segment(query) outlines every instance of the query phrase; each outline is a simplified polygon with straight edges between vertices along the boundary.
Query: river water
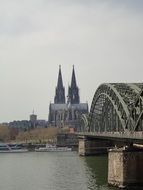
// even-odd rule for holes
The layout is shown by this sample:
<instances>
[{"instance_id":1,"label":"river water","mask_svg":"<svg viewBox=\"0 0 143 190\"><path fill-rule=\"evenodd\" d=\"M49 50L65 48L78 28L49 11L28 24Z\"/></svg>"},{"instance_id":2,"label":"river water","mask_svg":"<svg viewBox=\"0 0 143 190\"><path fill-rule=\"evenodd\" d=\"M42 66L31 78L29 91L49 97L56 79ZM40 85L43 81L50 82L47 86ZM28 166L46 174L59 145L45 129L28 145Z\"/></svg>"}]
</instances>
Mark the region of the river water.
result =
<instances>
[{"instance_id":1,"label":"river water","mask_svg":"<svg viewBox=\"0 0 143 190\"><path fill-rule=\"evenodd\" d=\"M79 157L76 152L29 152L27 153L0 153L0 190L114 190L114 188L108 187L107 182L107 156L82 157Z\"/></svg>"}]
</instances>

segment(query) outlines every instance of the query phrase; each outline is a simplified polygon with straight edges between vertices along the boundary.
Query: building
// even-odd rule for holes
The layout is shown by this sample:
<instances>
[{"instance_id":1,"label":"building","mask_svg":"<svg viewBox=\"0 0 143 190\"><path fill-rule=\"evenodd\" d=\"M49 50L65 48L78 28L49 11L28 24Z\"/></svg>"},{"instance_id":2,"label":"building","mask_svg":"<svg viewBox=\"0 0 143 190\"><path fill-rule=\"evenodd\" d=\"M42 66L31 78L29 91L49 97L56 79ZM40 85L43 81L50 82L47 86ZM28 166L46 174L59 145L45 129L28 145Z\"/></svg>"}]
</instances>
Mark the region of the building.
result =
<instances>
[{"instance_id":1,"label":"building","mask_svg":"<svg viewBox=\"0 0 143 190\"><path fill-rule=\"evenodd\" d=\"M37 116L38 115L34 114L34 109L33 112L30 116L30 121L29 119L31 126L31 128L35 128L37 124Z\"/></svg>"},{"instance_id":2,"label":"building","mask_svg":"<svg viewBox=\"0 0 143 190\"><path fill-rule=\"evenodd\" d=\"M31 129L36 128L46 128L48 124L49 123L45 120L41 119L37 119L37 115L34 113L34 109L33 112L30 116L30 120L29 120L31 128Z\"/></svg>"},{"instance_id":3,"label":"building","mask_svg":"<svg viewBox=\"0 0 143 190\"><path fill-rule=\"evenodd\" d=\"M55 94L54 103L50 103L49 108L49 123L51 126L60 127L64 127L66 126L71 127L76 129L79 124L80 120L80 116L83 114L88 113L88 104L86 103L80 103L79 89L77 85L76 79L74 65L73 68L71 81L71 85L68 88L68 93L67 100L66 102L65 93L65 89L63 85L62 74L61 70L61 66L59 66L59 70L57 86L55 92Z\"/></svg>"},{"instance_id":4,"label":"building","mask_svg":"<svg viewBox=\"0 0 143 190\"><path fill-rule=\"evenodd\" d=\"M8 125L10 128L14 128L18 130L19 131L26 131L30 129L31 129L31 123L27 120L15 120L13 121L8 123Z\"/></svg>"},{"instance_id":5,"label":"building","mask_svg":"<svg viewBox=\"0 0 143 190\"><path fill-rule=\"evenodd\" d=\"M8 123L8 126L11 128L15 128L19 130L17 131L26 131L37 128L46 128L48 126L48 122L45 120L39 119L41 120L37 119L37 116L34 112L34 110L31 115L30 113L29 120L19 120L15 121L17 120Z\"/></svg>"}]
</instances>

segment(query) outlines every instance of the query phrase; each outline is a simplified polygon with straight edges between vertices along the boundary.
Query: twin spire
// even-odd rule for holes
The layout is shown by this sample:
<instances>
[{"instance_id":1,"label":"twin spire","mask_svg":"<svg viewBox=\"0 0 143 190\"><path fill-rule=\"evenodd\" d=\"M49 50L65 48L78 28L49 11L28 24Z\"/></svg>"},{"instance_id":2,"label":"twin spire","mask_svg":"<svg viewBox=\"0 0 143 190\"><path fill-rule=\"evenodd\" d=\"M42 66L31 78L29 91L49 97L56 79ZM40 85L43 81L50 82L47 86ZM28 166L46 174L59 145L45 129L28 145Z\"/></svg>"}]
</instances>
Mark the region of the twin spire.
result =
<instances>
[{"instance_id":1,"label":"twin spire","mask_svg":"<svg viewBox=\"0 0 143 190\"><path fill-rule=\"evenodd\" d=\"M63 85L62 75L61 70L61 64L59 67L58 81L57 85L56 90L54 101L55 104L61 104L65 103L65 89Z\"/></svg>"},{"instance_id":2,"label":"twin spire","mask_svg":"<svg viewBox=\"0 0 143 190\"><path fill-rule=\"evenodd\" d=\"M63 84L61 70L61 65L59 65L59 71L58 80L57 87L59 88L63 88Z\"/></svg>"},{"instance_id":3,"label":"twin spire","mask_svg":"<svg viewBox=\"0 0 143 190\"><path fill-rule=\"evenodd\" d=\"M72 104L78 104L80 103L79 92L79 88L77 87L75 73L74 67L73 65L72 77L71 82L71 86L69 86L68 91L68 101ZM54 102L56 104L64 104L65 102L65 89L63 85L62 75L61 70L61 65L59 65L59 69L58 80L57 84L55 97Z\"/></svg>"},{"instance_id":4,"label":"twin spire","mask_svg":"<svg viewBox=\"0 0 143 190\"><path fill-rule=\"evenodd\" d=\"M76 83L76 79L75 74L74 65L73 65L72 78L71 83L71 87L77 87Z\"/></svg>"}]
</instances>

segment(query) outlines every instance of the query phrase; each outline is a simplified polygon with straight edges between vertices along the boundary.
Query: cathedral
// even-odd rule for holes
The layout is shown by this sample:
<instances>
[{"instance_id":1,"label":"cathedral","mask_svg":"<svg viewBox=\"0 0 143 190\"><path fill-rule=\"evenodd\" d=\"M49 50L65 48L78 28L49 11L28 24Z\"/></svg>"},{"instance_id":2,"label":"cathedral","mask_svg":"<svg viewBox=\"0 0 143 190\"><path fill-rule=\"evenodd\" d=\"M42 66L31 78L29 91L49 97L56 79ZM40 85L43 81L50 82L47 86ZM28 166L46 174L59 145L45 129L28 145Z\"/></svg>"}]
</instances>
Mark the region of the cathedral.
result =
<instances>
[{"instance_id":1,"label":"cathedral","mask_svg":"<svg viewBox=\"0 0 143 190\"><path fill-rule=\"evenodd\" d=\"M68 88L68 94L66 99L65 94L65 88L63 84L61 68L61 66L59 66L59 70L57 86L55 90L55 92L54 103L50 103L49 108L49 118L48 120L50 125L56 127L67 127L76 129L78 127L80 120L80 116L83 114L87 114L88 112L88 104L86 103L80 103L79 89L77 85L76 79L74 65L73 68L71 81L71 85Z\"/></svg>"}]
</instances>

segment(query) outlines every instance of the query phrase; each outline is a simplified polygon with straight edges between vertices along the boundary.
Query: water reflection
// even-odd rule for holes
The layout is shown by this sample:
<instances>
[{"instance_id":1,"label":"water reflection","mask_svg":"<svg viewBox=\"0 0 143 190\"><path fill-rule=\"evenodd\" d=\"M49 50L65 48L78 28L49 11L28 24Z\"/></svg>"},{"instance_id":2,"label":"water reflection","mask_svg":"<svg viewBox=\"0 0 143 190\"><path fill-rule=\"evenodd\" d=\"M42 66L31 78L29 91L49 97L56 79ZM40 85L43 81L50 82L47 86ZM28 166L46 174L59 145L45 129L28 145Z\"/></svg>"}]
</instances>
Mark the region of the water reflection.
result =
<instances>
[{"instance_id":1,"label":"water reflection","mask_svg":"<svg viewBox=\"0 0 143 190\"><path fill-rule=\"evenodd\" d=\"M108 186L107 182L108 172L108 159L107 155L103 155L105 156L93 156L80 158L83 159L85 166L87 179L88 179L87 183L88 187L89 190L117 190L117 188L113 188Z\"/></svg>"},{"instance_id":2,"label":"water reflection","mask_svg":"<svg viewBox=\"0 0 143 190\"><path fill-rule=\"evenodd\" d=\"M108 187L107 182L107 171L108 163L107 156L82 157L79 157L76 152L63 152L65 153L59 152L51 153L49 152L43 153L29 152L31 153L15 154L0 154L0 190L117 190L116 188L112 188Z\"/></svg>"}]
</instances>

